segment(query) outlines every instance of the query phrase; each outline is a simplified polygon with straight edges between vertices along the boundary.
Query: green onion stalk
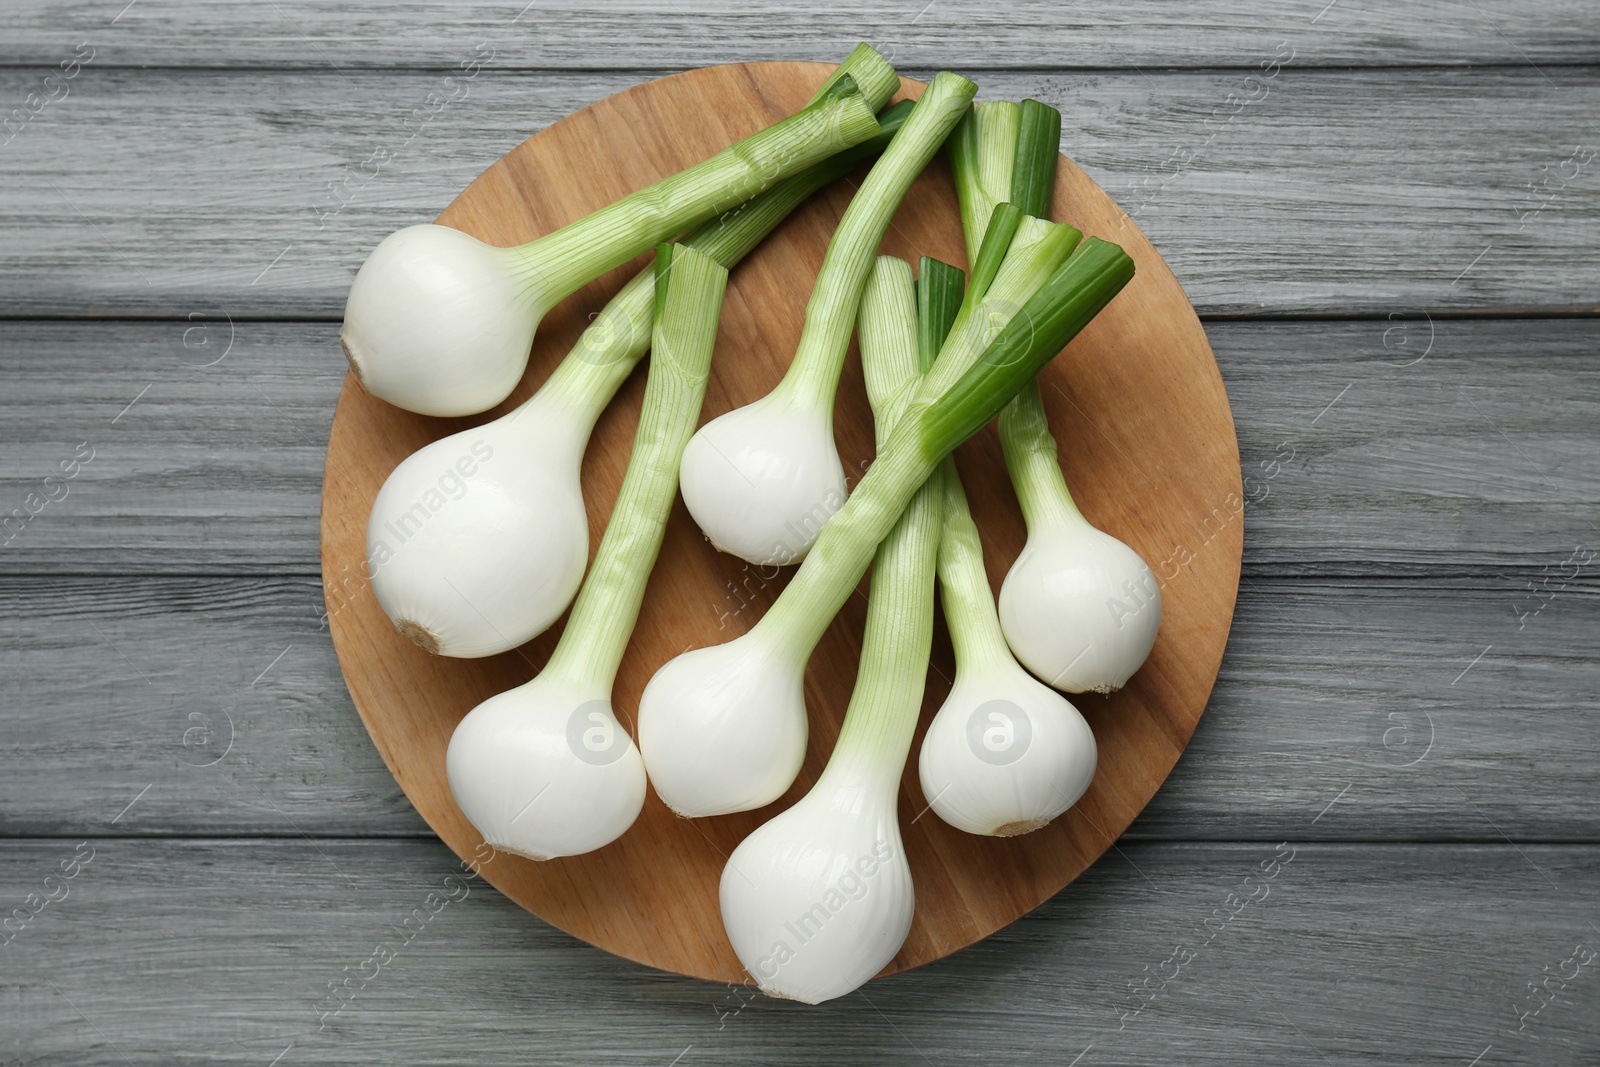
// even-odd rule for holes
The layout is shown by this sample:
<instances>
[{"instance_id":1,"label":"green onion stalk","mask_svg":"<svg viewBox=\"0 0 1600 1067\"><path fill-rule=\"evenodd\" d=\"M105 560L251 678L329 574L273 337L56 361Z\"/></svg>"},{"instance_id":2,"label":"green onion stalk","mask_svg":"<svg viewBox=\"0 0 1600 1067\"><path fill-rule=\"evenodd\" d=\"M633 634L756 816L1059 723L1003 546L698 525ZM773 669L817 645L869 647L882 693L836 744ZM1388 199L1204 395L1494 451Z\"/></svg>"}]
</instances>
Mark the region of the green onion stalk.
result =
<instances>
[{"instance_id":1,"label":"green onion stalk","mask_svg":"<svg viewBox=\"0 0 1600 1067\"><path fill-rule=\"evenodd\" d=\"M911 923L915 895L899 829L896 795L922 702L932 635L934 576L941 525L942 487L934 477L920 487L875 553L860 667L837 743L820 779L805 797L749 835L733 852L721 878L720 899L726 931L746 968L768 994L815 1003L848 993L880 970L898 952ZM940 341L920 345L919 305L909 265L896 257L880 257L862 298L859 330L863 367L880 445L885 444L907 389L933 361ZM792 925L815 898L823 901L829 920L802 937ZM960 271L923 258L923 279L937 274L941 296L954 272L958 304ZM927 312L950 311L941 324L947 330L956 304L928 303ZM929 322L929 339L939 327Z\"/></svg>"},{"instance_id":2,"label":"green onion stalk","mask_svg":"<svg viewBox=\"0 0 1600 1067\"><path fill-rule=\"evenodd\" d=\"M632 825L642 806L647 781L638 751L616 718L610 701L615 677L635 624L676 493L678 461L697 421L703 401L727 277L727 269L697 249L662 245L655 258L655 321L645 395L628 468L591 570L560 639L544 669L531 681L479 704L456 726L445 761L451 790L464 815L494 848L537 860L588 853L614 840Z\"/></svg>"},{"instance_id":3,"label":"green onion stalk","mask_svg":"<svg viewBox=\"0 0 1600 1067\"><path fill-rule=\"evenodd\" d=\"M371 394L407 410L429 415L458 416L484 411L507 398L523 376L538 323L551 308L585 284L685 230L881 132L874 115L898 89L898 77L884 58L863 44L850 58L848 72L829 81L803 110L677 174L661 180L564 227L521 246L499 249L443 225L412 226L391 235L377 246L356 275L347 303L340 341L355 376Z\"/></svg>"},{"instance_id":4,"label":"green onion stalk","mask_svg":"<svg viewBox=\"0 0 1600 1067\"><path fill-rule=\"evenodd\" d=\"M909 119L860 186L834 232L813 289L793 359L781 382L768 395L716 418L701 429L685 454L681 486L689 513L716 547L756 564L787 565L802 559L829 517L843 504L846 494L845 473L833 437L833 403L861 298L878 248L901 201L968 107L977 86L953 72L941 72L932 79Z\"/></svg>"},{"instance_id":5,"label":"green onion stalk","mask_svg":"<svg viewBox=\"0 0 1600 1067\"><path fill-rule=\"evenodd\" d=\"M904 385L891 410L901 411L870 469L849 499L825 526L794 577L765 616L734 641L686 652L665 664L647 686L640 703L640 743L653 787L678 814L695 817L759 808L780 796L792 783L806 752L807 722L803 683L806 662L820 637L869 564L872 555L918 489L949 452L978 429L1091 319L1132 276L1132 261L1114 244L1093 239L1072 252L1078 236L1070 227L1022 218L1001 264L981 299L969 292L932 367L915 382Z\"/></svg>"},{"instance_id":6,"label":"green onion stalk","mask_svg":"<svg viewBox=\"0 0 1600 1067\"><path fill-rule=\"evenodd\" d=\"M596 316L569 353L532 397L505 416L430 444L398 465L379 493L369 519L367 572L380 605L402 633L430 652L457 657L481 657L513 649L547 629L572 602L588 561L589 535L580 479L581 460L597 418L649 347L656 285L652 268L631 279ZM730 269L814 191L856 170L882 151L913 107L903 102L881 114L882 135L785 180L737 208L704 223L681 242Z\"/></svg>"},{"instance_id":7,"label":"green onion stalk","mask_svg":"<svg viewBox=\"0 0 1600 1067\"><path fill-rule=\"evenodd\" d=\"M997 615L1011 653L1037 677L1062 691L1111 693L1122 687L1144 662L1154 645L1161 617L1161 589L1148 565L1126 544L1089 523L1074 502L1060 465L1058 444L1051 431L1037 381L1026 384L1000 414L999 431L1007 468L1028 529L1028 541L1002 584ZM1024 214L1042 217L1048 213L1059 162L1060 112L1034 99L1019 104L1004 102L971 111L952 140L962 148L952 154L968 252L988 242L1007 211L1005 201ZM960 506L947 510L947 522L962 522Z\"/></svg>"}]
</instances>

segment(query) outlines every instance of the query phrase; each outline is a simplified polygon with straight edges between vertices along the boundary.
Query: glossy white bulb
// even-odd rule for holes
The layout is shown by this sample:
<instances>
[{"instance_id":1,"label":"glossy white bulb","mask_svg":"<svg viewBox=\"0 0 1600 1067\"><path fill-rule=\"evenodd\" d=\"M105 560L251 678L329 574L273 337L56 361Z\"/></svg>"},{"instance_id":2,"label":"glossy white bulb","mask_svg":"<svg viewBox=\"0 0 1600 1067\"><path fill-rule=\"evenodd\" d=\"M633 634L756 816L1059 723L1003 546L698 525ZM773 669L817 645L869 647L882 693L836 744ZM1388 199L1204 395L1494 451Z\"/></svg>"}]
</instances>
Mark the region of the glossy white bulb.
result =
<instances>
[{"instance_id":1,"label":"glossy white bulb","mask_svg":"<svg viewBox=\"0 0 1600 1067\"><path fill-rule=\"evenodd\" d=\"M828 411L791 401L781 387L759 401L723 414L700 429L690 441L680 465L680 486L686 505L698 525L717 548L757 564L787 565L801 561L826 523L845 501L847 490Z\"/></svg>"},{"instance_id":2,"label":"glossy white bulb","mask_svg":"<svg viewBox=\"0 0 1600 1067\"><path fill-rule=\"evenodd\" d=\"M1121 688L1146 659L1154 645L1161 618L1161 593L1154 575L1136 552L1119 540L1079 519L1037 525L1030 533L1023 550L1005 578L998 600L999 617L1007 642L1022 665L1055 688L1074 693L1109 693Z\"/></svg>"},{"instance_id":3,"label":"glossy white bulb","mask_svg":"<svg viewBox=\"0 0 1600 1067\"><path fill-rule=\"evenodd\" d=\"M522 377L544 308L537 307L527 285L517 277L517 250L493 247L453 228L431 224L407 227L382 240L359 269L348 296L341 342L354 373L369 393L406 410L432 416L460 416L485 411L508 397Z\"/></svg>"},{"instance_id":4,"label":"glossy white bulb","mask_svg":"<svg viewBox=\"0 0 1600 1067\"><path fill-rule=\"evenodd\" d=\"M730 642L687 651L658 669L641 696L639 710L639 742L652 786L670 809L685 817L712 816L761 807L780 797L794 781L805 756L808 728L803 689L804 663L752 631Z\"/></svg>"},{"instance_id":5,"label":"glossy white bulb","mask_svg":"<svg viewBox=\"0 0 1600 1067\"><path fill-rule=\"evenodd\" d=\"M816 1004L845 995L867 982L895 957L908 934L914 910L914 892L892 798L883 802L875 788L830 790L826 776L809 795L749 835L731 855L719 882L723 925L743 965L767 995Z\"/></svg>"},{"instance_id":6,"label":"glossy white bulb","mask_svg":"<svg viewBox=\"0 0 1600 1067\"><path fill-rule=\"evenodd\" d=\"M543 632L562 614L577 593L588 560L588 528L578 473L588 427L550 411L536 397L529 406L495 421L433 442L402 462L389 476L374 503L367 531L368 566L377 601L399 629L427 651L454 657L483 657L512 649Z\"/></svg>"},{"instance_id":7,"label":"glossy white bulb","mask_svg":"<svg viewBox=\"0 0 1600 1067\"><path fill-rule=\"evenodd\" d=\"M1012 663L961 672L925 735L919 757L920 785L930 807L944 821L971 834L1010 837L1041 828L1071 807L1090 785L1097 762L1096 740L1086 721L1066 699Z\"/></svg>"},{"instance_id":8,"label":"glossy white bulb","mask_svg":"<svg viewBox=\"0 0 1600 1067\"><path fill-rule=\"evenodd\" d=\"M447 775L457 804L488 844L500 850L539 860L587 853L614 841L633 824L642 807L647 782L638 750L613 714L609 700L558 678L542 675L522 686L495 696L474 708L458 725L447 749Z\"/></svg>"}]
</instances>

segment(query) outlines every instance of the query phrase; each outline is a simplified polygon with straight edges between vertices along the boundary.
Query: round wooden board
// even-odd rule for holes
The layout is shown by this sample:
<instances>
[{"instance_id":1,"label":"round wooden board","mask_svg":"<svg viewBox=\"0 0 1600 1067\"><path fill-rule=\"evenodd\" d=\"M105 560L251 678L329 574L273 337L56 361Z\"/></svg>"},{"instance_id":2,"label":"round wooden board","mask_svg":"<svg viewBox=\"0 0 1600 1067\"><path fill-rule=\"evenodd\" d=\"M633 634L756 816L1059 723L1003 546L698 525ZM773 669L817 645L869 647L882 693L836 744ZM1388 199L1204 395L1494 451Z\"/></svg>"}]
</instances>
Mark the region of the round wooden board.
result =
<instances>
[{"instance_id":1,"label":"round wooden board","mask_svg":"<svg viewBox=\"0 0 1600 1067\"><path fill-rule=\"evenodd\" d=\"M1156 251L1103 190L1064 159L1052 215L1126 247L1139 267L1136 278L1043 374L1044 393L1069 482L1089 519L1134 546L1163 578L1165 615L1154 652L1128 687L1113 696L1076 698L1099 742L1100 762L1092 787L1074 809L1040 832L1005 840L966 835L923 813L914 746L900 797L901 825L916 887L915 921L888 974L938 959L1009 924L1066 886L1123 832L1168 775L1200 717L1217 674L1236 598L1242 545L1241 471L1230 409L1213 354L1187 297ZM483 841L453 803L445 772L445 750L455 724L478 702L533 677L554 646L560 627L514 652L474 662L430 657L395 632L360 577L369 509L384 479L403 458L429 441L508 411L543 381L591 317L646 260L642 259L585 287L543 320L523 385L502 408L471 420L439 420L411 415L372 398L347 377L330 434L323 504L323 568L332 636L353 699L379 751L416 809L457 854L470 858ZM806 676L812 738L800 779L778 803L758 811L694 822L677 818L651 793L636 825L616 843L589 855L541 863L498 854L481 871L497 889L550 923L605 950L654 967L717 981L748 981L722 929L716 889L725 858L744 836L809 790L833 746L856 671L866 600L863 586L821 641ZM699 69L635 87L568 116L507 154L464 191L438 219L500 246L525 242L691 164L795 111L831 70L826 64L768 62ZM816 195L732 273L703 420L758 398L778 381L796 344L809 292L854 180ZM789 577L713 551L678 503L614 694L617 714L629 727L643 686L662 663L687 648L725 641L758 619ZM1023 544L1024 531L991 426L957 453L996 587ZM965 264L953 185L942 157L915 183L882 246L883 253ZM642 369L625 385L596 428L582 469L594 551L624 473L643 390ZM851 357L839 392L835 420L840 454L856 476L872 454L872 426L857 360ZM943 700L955 668L941 622L924 704L923 727ZM924 86L907 80L902 91L915 98Z\"/></svg>"}]
</instances>

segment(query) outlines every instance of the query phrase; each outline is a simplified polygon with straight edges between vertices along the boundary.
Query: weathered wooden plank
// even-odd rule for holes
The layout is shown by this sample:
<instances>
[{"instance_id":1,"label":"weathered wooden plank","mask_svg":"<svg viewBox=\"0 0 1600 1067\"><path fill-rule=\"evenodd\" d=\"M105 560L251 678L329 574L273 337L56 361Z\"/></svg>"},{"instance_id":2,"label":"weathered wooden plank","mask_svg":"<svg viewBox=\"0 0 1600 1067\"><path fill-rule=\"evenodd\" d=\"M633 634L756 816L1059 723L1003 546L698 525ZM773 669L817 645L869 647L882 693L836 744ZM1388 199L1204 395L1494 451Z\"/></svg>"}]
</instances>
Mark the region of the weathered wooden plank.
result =
<instances>
[{"instance_id":1,"label":"weathered wooden plank","mask_svg":"<svg viewBox=\"0 0 1600 1067\"><path fill-rule=\"evenodd\" d=\"M1600 320L1436 320L1417 317L1343 322L1214 322L1207 325L1235 410L1246 479L1246 574L1438 575L1520 566L1537 579L1581 543L1593 543L1600 506L1600 474L1592 461L1600 428L1600 368L1593 360ZM168 322L0 322L0 455L0 518L26 506L46 477L87 447L94 455L27 524L0 534L0 562L14 573L317 573L319 498L328 426L343 370L334 325L241 322L199 317ZM995 448L991 435L973 447Z\"/></svg>"},{"instance_id":2,"label":"weathered wooden plank","mask_svg":"<svg viewBox=\"0 0 1600 1067\"><path fill-rule=\"evenodd\" d=\"M337 393L346 371L333 325L234 322L214 311L171 322L72 323L10 322L0 324L0 367L7 385L0 397L0 424L7 460L0 474L0 523L8 519L0 557L8 568L67 573L147 571L166 561L188 571L317 572L320 487L328 432ZM43 480L85 453L89 458L52 493ZM23 524L17 510L37 512Z\"/></svg>"},{"instance_id":3,"label":"weathered wooden plank","mask_svg":"<svg viewBox=\"0 0 1600 1067\"><path fill-rule=\"evenodd\" d=\"M478 881L459 881L456 859L433 841L129 841L72 839L0 843L0 894L19 907L29 893L61 892L5 946L10 1060L43 1063L460 1063L463 1049L491 1062L843 1064L1049 1062L1169 1064L1177 1047L1185 1063L1252 1064L1373 1062L1426 1064L1591 1062L1600 1049L1592 917L1599 902L1600 849L1590 846L1129 845L1108 857L1031 916L965 952L823 1006L807 1007L648 970L606 955L548 928ZM74 855L91 857L71 880L57 880ZM1549 979L1549 992L1537 999L1528 986Z\"/></svg>"},{"instance_id":4,"label":"weathered wooden plank","mask_svg":"<svg viewBox=\"0 0 1600 1067\"><path fill-rule=\"evenodd\" d=\"M1065 73L1005 72L981 77L985 95L1045 98L1068 114L1063 146L1145 226L1201 309L1209 312L1504 307L1594 308L1600 270L1591 251L1600 241L1600 187L1595 163L1600 74L1595 67L1341 71L1295 67L1297 55L1267 77L1258 71ZM14 253L0 263L0 298L8 315L122 314L180 316L225 309L236 316L338 317L353 271L380 237L402 225L431 218L480 171L515 143L570 111L650 76L641 72L542 74L484 71L445 88L446 72L99 70L90 65L70 83L71 93L13 132L0 155L0 180L12 191L0 215ZM24 99L42 77L36 68L0 70L0 98ZM428 95L459 91L456 101L434 114Z\"/></svg>"},{"instance_id":5,"label":"weathered wooden plank","mask_svg":"<svg viewBox=\"0 0 1600 1067\"><path fill-rule=\"evenodd\" d=\"M637 0L603 5L517 0L415 3L345 2L334 9L306 0L257 5L198 0L156 5L18 0L10 5L0 64L48 63L86 39L94 43L97 64L145 66L395 67L450 66L482 40L494 43L505 65L533 69L675 69L749 59L834 59L860 39L871 40L903 65L965 68L1250 66L1288 38L1316 65L1593 63L1600 38L1594 6L1571 0L1516 4L1484 2L1478 10L1437 0L1395 6L1360 0L1339 3L1203 2L1177 8L1152 1L1063 5L1042 0L1016 0L1003 6L971 0L942 0L926 5L874 3L698 3L691 8L666 0Z\"/></svg>"},{"instance_id":6,"label":"weathered wooden plank","mask_svg":"<svg viewBox=\"0 0 1600 1067\"><path fill-rule=\"evenodd\" d=\"M1465 839L1600 840L1600 813L1590 798L1600 739L1594 728L1600 595L1591 563L1576 581L1550 583L1544 608L1515 582L1246 580L1218 685L1186 755L1131 833L1136 837L1236 839ZM0 585L0 611L11 661L3 700L9 735L0 766L0 834L61 835L90 833L409 834L424 830L370 744L350 703L322 622L320 591L314 579L134 578L11 578ZM682 607L719 614L739 608L723 591L708 590L705 602Z\"/></svg>"}]
</instances>

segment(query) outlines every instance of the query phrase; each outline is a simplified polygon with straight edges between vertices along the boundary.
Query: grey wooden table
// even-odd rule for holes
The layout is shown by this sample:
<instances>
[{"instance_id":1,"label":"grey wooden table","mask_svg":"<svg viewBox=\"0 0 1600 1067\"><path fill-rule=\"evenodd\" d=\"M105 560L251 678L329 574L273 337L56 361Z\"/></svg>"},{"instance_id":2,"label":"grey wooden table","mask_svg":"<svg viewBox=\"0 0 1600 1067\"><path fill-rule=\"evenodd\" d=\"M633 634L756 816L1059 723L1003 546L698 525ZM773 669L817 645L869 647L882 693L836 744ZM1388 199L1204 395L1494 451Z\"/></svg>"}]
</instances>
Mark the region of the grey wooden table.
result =
<instances>
[{"instance_id":1,"label":"grey wooden table","mask_svg":"<svg viewBox=\"0 0 1600 1067\"><path fill-rule=\"evenodd\" d=\"M1592 1063L1600 1057L1600 805L1596 805L1600 395L1600 9L1591 2L1100 2L629 3L138 0L7 0L0 10L0 489L4 670L0 795L0 1060L7 1064L609 1063ZM1235 409L1245 473L1265 489L1247 511L1244 575L1232 638L1211 706L1174 775L1116 850L1036 913L966 952L818 1009L643 970L556 933L483 886L415 919L455 863L410 808L357 722L321 619L317 526L322 456L343 367L335 342L344 293L366 250L392 228L430 218L485 166L544 124L613 91L685 67L764 58L835 59L859 38L876 42L907 73L960 69L992 96L1038 96L1065 111L1064 149L1127 207L1163 251L1204 316ZM1281 856L1268 899L1208 925L1251 870ZM489 56L465 97L430 115L427 97L471 56Z\"/></svg>"}]
</instances>

